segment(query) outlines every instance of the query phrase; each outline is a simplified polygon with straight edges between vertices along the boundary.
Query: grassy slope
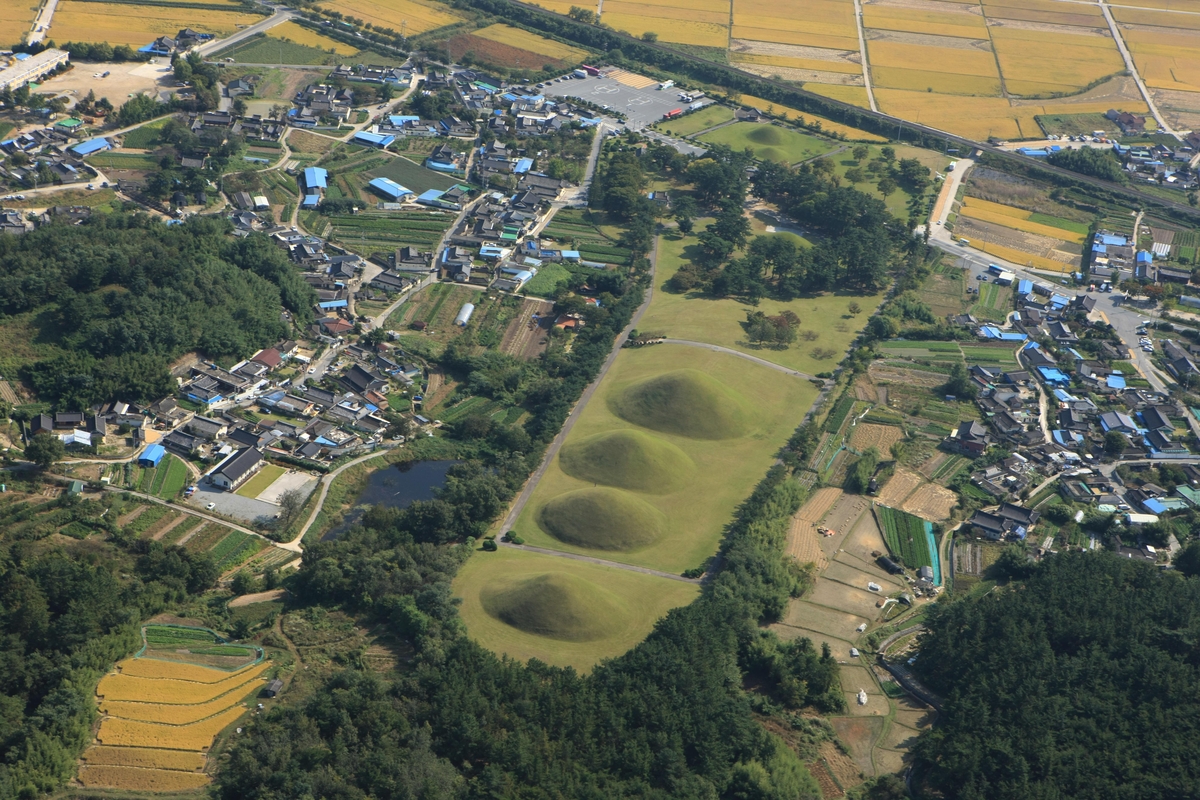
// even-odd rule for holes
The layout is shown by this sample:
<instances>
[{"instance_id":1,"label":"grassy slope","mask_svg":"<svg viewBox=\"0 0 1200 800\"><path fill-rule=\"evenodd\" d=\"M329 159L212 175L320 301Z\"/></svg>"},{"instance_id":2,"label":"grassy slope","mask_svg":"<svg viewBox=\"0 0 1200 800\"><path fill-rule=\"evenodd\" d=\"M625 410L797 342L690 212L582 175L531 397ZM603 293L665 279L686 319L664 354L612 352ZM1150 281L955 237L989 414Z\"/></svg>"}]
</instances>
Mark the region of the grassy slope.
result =
<instances>
[{"instance_id":1,"label":"grassy slope","mask_svg":"<svg viewBox=\"0 0 1200 800\"><path fill-rule=\"evenodd\" d=\"M661 123L657 126L670 135L682 136L693 135L714 126L734 119L734 114L732 110L724 106L713 104L678 120Z\"/></svg>"},{"instance_id":2,"label":"grassy slope","mask_svg":"<svg viewBox=\"0 0 1200 800\"><path fill-rule=\"evenodd\" d=\"M663 579L619 569L505 548L495 553L477 552L460 570L453 584L455 595L463 598L460 613L472 638L488 649L520 659L535 657L556 666L571 666L585 672L602 659L620 655L640 642L669 609L690 603L699 594L697 585ZM488 614L483 608L481 594L487 590L547 573L564 573L593 583L604 588L611 604L614 597L619 619L609 635L592 641L570 642L527 633L506 624Z\"/></svg>"},{"instance_id":3,"label":"grassy slope","mask_svg":"<svg viewBox=\"0 0 1200 800\"><path fill-rule=\"evenodd\" d=\"M665 291L663 287L686 261L685 247L697 244L694 235L680 239L672 235L660 237L653 298L649 310L639 325L641 331L664 331L669 337L710 343L730 347L796 370L812 374L833 369L872 311L883 299L882 293L873 296L829 295L802 298L786 303L768 299L753 307L732 299L710 299ZM801 319L801 330L817 330L821 337L812 343L800 339L785 350L756 349L749 346L740 323L744 321L747 311L758 310L770 315L778 314L785 309L793 310ZM836 350L840 355L824 360L815 359L809 354L816 347ZM856 301L863 311L856 317L848 318L848 305ZM843 323L844 332L834 328Z\"/></svg>"},{"instance_id":4,"label":"grassy slope","mask_svg":"<svg viewBox=\"0 0 1200 800\"><path fill-rule=\"evenodd\" d=\"M721 128L704 135L701 141L717 144L724 144L739 152L749 147L756 157L789 163L796 163L831 151L837 146L826 140L798 132L792 129L768 124L743 122Z\"/></svg>"},{"instance_id":5,"label":"grassy slope","mask_svg":"<svg viewBox=\"0 0 1200 800\"><path fill-rule=\"evenodd\" d=\"M705 441L657 432L653 434L681 448L696 463L696 475L684 490L667 495L637 494L667 515L667 531L657 543L636 552L588 551L563 544L540 528L536 521L542 505L565 492L594 485L565 475L555 459L514 527L530 544L588 554L676 573L699 565L715 552L723 529L737 505L745 499L770 463L776 449L786 440L816 396L816 389L809 383L729 355L692 347L657 345L643 349L622 351L608 376L568 437L568 445L602 432L633 427L611 412L606 399L639 380L683 367L703 370L749 399L760 415L756 427L745 438Z\"/></svg>"}]
</instances>

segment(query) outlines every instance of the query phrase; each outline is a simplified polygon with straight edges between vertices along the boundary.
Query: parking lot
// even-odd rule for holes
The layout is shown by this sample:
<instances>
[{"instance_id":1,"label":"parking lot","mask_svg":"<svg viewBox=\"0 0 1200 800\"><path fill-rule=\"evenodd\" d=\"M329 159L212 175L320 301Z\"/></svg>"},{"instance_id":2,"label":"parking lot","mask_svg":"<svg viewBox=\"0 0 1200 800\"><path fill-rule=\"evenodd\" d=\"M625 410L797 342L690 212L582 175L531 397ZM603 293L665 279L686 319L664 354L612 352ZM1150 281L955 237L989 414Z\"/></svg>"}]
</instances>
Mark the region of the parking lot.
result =
<instances>
[{"instance_id":1,"label":"parking lot","mask_svg":"<svg viewBox=\"0 0 1200 800\"><path fill-rule=\"evenodd\" d=\"M198 491L185 501L194 508L209 510L215 513L250 523L257 520L272 519L279 513L279 507L270 503L241 496L234 493L224 491L205 481L197 483ZM206 508L210 503L215 505L213 509Z\"/></svg>"},{"instance_id":2,"label":"parking lot","mask_svg":"<svg viewBox=\"0 0 1200 800\"><path fill-rule=\"evenodd\" d=\"M551 94L581 99L626 114L628 128L639 130L661 119L665 113L678 108L687 108L687 104L679 100L679 91L676 87L660 91L654 83L644 88L637 88L610 77L590 77L583 79L566 80L546 87L546 91Z\"/></svg>"}]
</instances>

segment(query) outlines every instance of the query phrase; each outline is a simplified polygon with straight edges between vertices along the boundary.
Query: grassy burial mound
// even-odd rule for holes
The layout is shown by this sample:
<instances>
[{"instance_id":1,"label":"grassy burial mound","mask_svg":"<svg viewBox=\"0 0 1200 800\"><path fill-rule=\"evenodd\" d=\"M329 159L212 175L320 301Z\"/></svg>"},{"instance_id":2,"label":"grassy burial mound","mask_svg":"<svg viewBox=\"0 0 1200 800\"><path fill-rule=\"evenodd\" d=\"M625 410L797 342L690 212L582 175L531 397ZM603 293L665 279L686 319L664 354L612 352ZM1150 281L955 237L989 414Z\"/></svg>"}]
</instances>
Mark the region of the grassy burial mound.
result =
<instances>
[{"instance_id":1,"label":"grassy burial mound","mask_svg":"<svg viewBox=\"0 0 1200 800\"><path fill-rule=\"evenodd\" d=\"M612 593L590 581L570 573L547 573L488 588L481 593L481 601L485 611L499 621L530 634L571 642L588 642L608 637L624 623L625 611Z\"/></svg>"},{"instance_id":2,"label":"grassy burial mound","mask_svg":"<svg viewBox=\"0 0 1200 800\"><path fill-rule=\"evenodd\" d=\"M614 413L627 421L650 429L695 439L716 440L736 438L747 435L754 426L755 414L751 406L741 395L707 373L694 369L678 369L631 385L619 393L609 395L609 403Z\"/></svg>"},{"instance_id":3,"label":"grassy burial mound","mask_svg":"<svg viewBox=\"0 0 1200 800\"><path fill-rule=\"evenodd\" d=\"M512 528L529 544L610 559L675 573L697 567L715 552L723 530L737 505L743 502L818 394L812 383L726 353L693 347L666 344L622 351L591 402L586 406L565 442L559 457L553 460ZM661 512L662 530L648 537L644 511L647 506ZM631 492L612 475L625 468L638 477ZM679 483L661 476L683 474L680 463L695 465Z\"/></svg>"},{"instance_id":4,"label":"grassy burial mound","mask_svg":"<svg viewBox=\"0 0 1200 800\"><path fill-rule=\"evenodd\" d=\"M666 530L666 516L653 506L630 493L610 488L590 488L573 491L554 498L543 507L539 516L540 527L562 542L584 548L627 552L643 548L657 541Z\"/></svg>"},{"instance_id":5,"label":"grassy burial mound","mask_svg":"<svg viewBox=\"0 0 1200 800\"><path fill-rule=\"evenodd\" d=\"M567 443L559 455L559 465L565 473L580 480L653 494L668 494L684 488L695 473L695 463L680 448L664 440L640 431L619 430L599 434L580 441Z\"/></svg>"},{"instance_id":6,"label":"grassy burial mound","mask_svg":"<svg viewBox=\"0 0 1200 800\"><path fill-rule=\"evenodd\" d=\"M506 547L494 552L477 552L460 570L453 583L454 594L462 599L460 613L470 636L489 650L523 660L535 657L554 666L571 666L584 672L603 659L621 655L642 640L670 609L691 602L700 590L696 584L674 581L626 570Z\"/></svg>"}]
</instances>

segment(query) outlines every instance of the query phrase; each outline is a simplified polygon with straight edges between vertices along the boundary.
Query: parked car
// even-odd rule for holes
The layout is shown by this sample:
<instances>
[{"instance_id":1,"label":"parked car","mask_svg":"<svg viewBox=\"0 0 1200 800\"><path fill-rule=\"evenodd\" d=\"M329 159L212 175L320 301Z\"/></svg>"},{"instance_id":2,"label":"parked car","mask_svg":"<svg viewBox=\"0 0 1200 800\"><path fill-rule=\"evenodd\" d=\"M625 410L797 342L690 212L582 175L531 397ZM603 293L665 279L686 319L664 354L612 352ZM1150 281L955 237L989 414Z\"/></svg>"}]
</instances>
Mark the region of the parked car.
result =
<instances>
[{"instance_id":1,"label":"parked car","mask_svg":"<svg viewBox=\"0 0 1200 800\"><path fill-rule=\"evenodd\" d=\"M205 507L206 510L210 511L215 510L216 506L215 502L209 502Z\"/></svg>"}]
</instances>

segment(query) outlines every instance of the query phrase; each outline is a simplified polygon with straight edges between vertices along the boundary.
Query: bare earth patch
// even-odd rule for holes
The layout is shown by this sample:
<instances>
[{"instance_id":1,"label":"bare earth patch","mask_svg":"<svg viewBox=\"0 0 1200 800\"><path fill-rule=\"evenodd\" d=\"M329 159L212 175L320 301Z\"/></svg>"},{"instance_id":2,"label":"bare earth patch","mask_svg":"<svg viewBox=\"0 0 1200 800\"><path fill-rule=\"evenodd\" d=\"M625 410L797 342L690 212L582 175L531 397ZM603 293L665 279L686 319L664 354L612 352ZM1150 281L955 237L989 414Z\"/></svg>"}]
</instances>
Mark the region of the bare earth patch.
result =
<instances>
[{"instance_id":1,"label":"bare earth patch","mask_svg":"<svg viewBox=\"0 0 1200 800\"><path fill-rule=\"evenodd\" d=\"M885 458L893 445L903 439L905 433L899 428L895 426L859 422L854 428L851 434L850 443L854 449L863 452L872 447L876 447Z\"/></svg>"},{"instance_id":2,"label":"bare earth patch","mask_svg":"<svg viewBox=\"0 0 1200 800\"><path fill-rule=\"evenodd\" d=\"M951 511L958 502L957 495L952 491L936 484L930 483L919 488L902 506L902 510L933 522L940 522L949 518Z\"/></svg>"},{"instance_id":3,"label":"bare earth patch","mask_svg":"<svg viewBox=\"0 0 1200 800\"><path fill-rule=\"evenodd\" d=\"M830 72L769 65L762 65L742 62L738 62L739 69L764 77L778 76L784 80L795 81L808 81L827 84L854 86L860 86L864 85L862 76Z\"/></svg>"},{"instance_id":4,"label":"bare earth patch","mask_svg":"<svg viewBox=\"0 0 1200 800\"><path fill-rule=\"evenodd\" d=\"M858 64L862 62L860 56L857 52L825 48L740 39L733 39L729 51L736 53L742 53L828 61L840 61Z\"/></svg>"},{"instance_id":5,"label":"bare earth patch","mask_svg":"<svg viewBox=\"0 0 1200 800\"><path fill-rule=\"evenodd\" d=\"M866 39L874 41L887 41L899 43L934 47L991 52L991 46L989 41L955 37L873 29L868 29L865 33Z\"/></svg>"},{"instance_id":6,"label":"bare earth patch","mask_svg":"<svg viewBox=\"0 0 1200 800\"><path fill-rule=\"evenodd\" d=\"M878 498L878 503L894 508L900 508L903 501L909 497L923 482L921 476L904 468L898 468L892 477L879 493Z\"/></svg>"},{"instance_id":7,"label":"bare earth patch","mask_svg":"<svg viewBox=\"0 0 1200 800\"><path fill-rule=\"evenodd\" d=\"M835 778L843 787L852 788L863 781L862 772L850 757L848 756L832 742L824 742L818 750L820 757Z\"/></svg>"}]
</instances>

